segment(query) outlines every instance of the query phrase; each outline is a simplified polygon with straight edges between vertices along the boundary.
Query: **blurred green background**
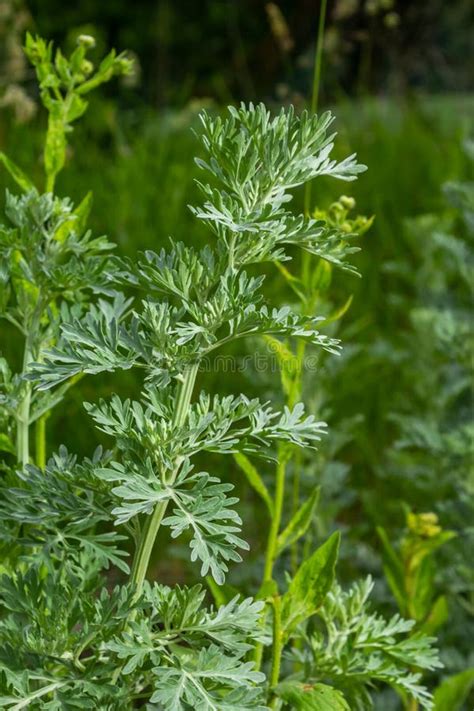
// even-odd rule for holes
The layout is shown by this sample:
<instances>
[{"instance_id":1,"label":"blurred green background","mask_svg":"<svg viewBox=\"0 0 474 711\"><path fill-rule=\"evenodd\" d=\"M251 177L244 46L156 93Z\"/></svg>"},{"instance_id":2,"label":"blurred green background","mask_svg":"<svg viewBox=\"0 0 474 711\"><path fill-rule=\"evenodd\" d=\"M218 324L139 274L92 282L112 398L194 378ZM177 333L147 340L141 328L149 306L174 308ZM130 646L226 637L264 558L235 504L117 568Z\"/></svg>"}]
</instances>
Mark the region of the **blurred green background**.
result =
<instances>
[{"instance_id":1,"label":"blurred green background","mask_svg":"<svg viewBox=\"0 0 474 711\"><path fill-rule=\"evenodd\" d=\"M458 331L445 320L453 313L468 323L473 294L460 275L472 250L473 194L461 206L447 202L447 181L472 181L472 162L465 148L474 116L472 46L474 5L469 1L329 0L319 107L333 109L339 135L336 150L342 156L354 151L369 169L357 182L344 185L321 180L313 187L313 206L325 208L343 192L356 198L357 212L376 218L373 227L363 238L362 251L355 259L363 279L335 273L330 297L337 307L353 294L353 303L338 328L346 353L336 364L328 360L307 384L306 400L329 420L332 433L326 453L306 462L307 477L323 482L323 509L317 534L324 536L334 525L346 530L341 579L369 572L381 579L380 546L374 528L384 526L394 541L401 537L407 509L438 514L442 527L456 530L459 537L439 561L439 592L449 595L451 617L441 646L448 671L460 671L473 655L468 636L474 610L474 579L465 558L472 547L468 476L473 462L472 431L465 427L472 411L472 395L464 383L472 374L472 329ZM216 111L242 100L264 101L274 108L291 103L302 109L310 103L315 43L320 5L316 0L210 0L194 3L187 0L124 1L0 0L0 147L27 171L40 175L44 115L40 112L35 79L20 50L26 29L38 33L70 50L80 32L97 37L97 58L111 45L135 57L135 74L93 96L89 112L72 137L69 163L57 190L77 201L90 189L94 194L91 228L117 242L119 253L133 256L139 250L165 247L169 235L188 243L205 238L186 206L198 199L193 181L197 171L192 159L198 147L192 130L202 105ZM86 419L81 402L110 394L111 388L133 395L139 385L132 374L83 380L48 424L50 450L62 442L82 455L102 440ZM264 379L251 372L232 376L224 387L278 398L279 374ZM289 298L276 271L269 288L279 302ZM243 504L250 513L255 502L235 474ZM258 517L243 516L253 536L258 554ZM420 321L420 310L434 308L440 319ZM183 575L181 561L173 571L166 563L170 580ZM391 606L383 583L377 588L381 603ZM12 187L4 173L0 173L0 188Z\"/></svg>"}]
</instances>

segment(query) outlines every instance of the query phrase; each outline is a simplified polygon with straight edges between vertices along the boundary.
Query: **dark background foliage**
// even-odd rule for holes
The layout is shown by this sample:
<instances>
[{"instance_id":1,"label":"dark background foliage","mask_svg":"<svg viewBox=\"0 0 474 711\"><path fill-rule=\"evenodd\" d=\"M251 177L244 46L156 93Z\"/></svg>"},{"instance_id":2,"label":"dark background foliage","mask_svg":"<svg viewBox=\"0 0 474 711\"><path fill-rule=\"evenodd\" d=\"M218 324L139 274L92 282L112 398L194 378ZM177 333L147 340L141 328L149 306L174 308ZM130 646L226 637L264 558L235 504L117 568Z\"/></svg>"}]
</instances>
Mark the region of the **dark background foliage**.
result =
<instances>
[{"instance_id":1,"label":"dark background foliage","mask_svg":"<svg viewBox=\"0 0 474 711\"><path fill-rule=\"evenodd\" d=\"M60 43L69 42L77 29L94 31L106 46L126 47L138 56L141 70L140 99L155 106L182 105L191 97L211 97L223 101L272 99L288 85L303 99L308 96L311 84L312 60L320 3L314 0L285 0L276 4L260 0L205 0L198 2L167 0L128 2L117 0L101 3L89 0L66 4L57 0L30 0L27 5L38 31ZM469 89L469 68L466 57L471 41L469 29L474 11L469 0L392 2L388 0L336 0L328 4L329 29L326 38L327 57L323 98L329 100L360 92L381 93L419 89L434 91L456 91Z\"/></svg>"},{"instance_id":2,"label":"dark background foliage","mask_svg":"<svg viewBox=\"0 0 474 711\"><path fill-rule=\"evenodd\" d=\"M328 0L320 106L335 111L339 156L355 151L370 169L355 183L342 186L321 179L313 190L313 203L325 208L344 191L356 199L358 213L377 216L356 260L363 279L335 274L331 299L339 306L352 293L354 300L340 327L346 356L308 382L306 396L313 403L324 386L325 413L334 436L347 428L351 435L337 455L346 473L338 487L318 459L307 463L308 480L320 479L328 487L317 535L323 536L335 525L346 530L340 577L346 581L368 571L379 578L378 594L384 605L392 606L381 580L380 546L375 533L376 524L386 526L394 542L401 537L407 507L419 512L436 511L444 528L455 528L460 535L440 562L437 586L450 597L452 619L444 631L443 654L449 670L458 671L466 665L472 619L474 580L464 570L469 541L462 526L468 516L465 501L459 497L470 463L434 447L428 439L399 452L400 428L392 416L401 411L423 425L432 414L442 432L454 430L470 408L466 396L446 412L440 404L440 384L445 371L456 367L457 352L443 353L413 323L412 312L430 302L432 284L444 285L436 294L437 304L447 309L467 297L446 257L428 259L432 232L423 230L422 216L430 212L434 227L445 226L462 240L467 240L465 226L447 201L441 185L449 180L472 180L472 168L462 144L472 132L473 102L472 45L474 7L470 1ZM86 119L72 137L69 165L59 181L59 192L78 200L90 189L94 192L92 231L109 235L122 255L165 246L168 234L187 242L203 239L187 207L195 198L193 154L198 150L192 131L201 105L219 111L227 103L260 99L275 107L293 102L299 109L309 104L315 43L320 3L310 0L206 0L124 1L0 0L0 146L27 170L40 175L43 116L38 110L34 76L21 57L20 44L27 28L53 40L68 50L81 32L97 37L97 58L110 46L128 50L136 59L135 76L107 87L93 102ZM83 412L82 403L116 391L133 395L139 385L133 375L83 380L48 423L50 452L64 441L71 450L87 455L100 439ZM265 380L251 372L226 376L225 387L234 392L251 389L274 398L279 389L278 372ZM257 555L260 535L254 500L233 471ZM158 571L163 578L187 578L183 563ZM222 387L223 376L208 374L208 388ZM277 274L268 290L282 289ZM447 482L442 478L447 469L458 472ZM13 341L2 336L5 350L13 349ZM0 186L11 185L2 172Z\"/></svg>"}]
</instances>

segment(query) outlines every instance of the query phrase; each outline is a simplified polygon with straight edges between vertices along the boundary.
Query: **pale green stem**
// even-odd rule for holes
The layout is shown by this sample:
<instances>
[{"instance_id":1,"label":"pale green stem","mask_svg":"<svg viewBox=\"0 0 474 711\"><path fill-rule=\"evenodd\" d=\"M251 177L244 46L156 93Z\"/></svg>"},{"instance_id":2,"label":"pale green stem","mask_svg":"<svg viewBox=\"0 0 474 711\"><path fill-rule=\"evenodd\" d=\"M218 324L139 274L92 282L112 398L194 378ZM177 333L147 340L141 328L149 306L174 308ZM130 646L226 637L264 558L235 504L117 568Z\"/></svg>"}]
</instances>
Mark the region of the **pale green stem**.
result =
<instances>
[{"instance_id":1,"label":"pale green stem","mask_svg":"<svg viewBox=\"0 0 474 711\"><path fill-rule=\"evenodd\" d=\"M161 502L156 505L152 515L148 519L137 546L136 552L130 577L130 582L136 586L136 596L138 597L142 589L149 565L150 559L159 529L167 508L167 502ZM199 360L189 366L183 374L178 393L176 407L173 419L173 424L178 427L183 425L186 419L199 366ZM172 486L178 474L180 463L178 464L171 477L165 483ZM116 684L123 667L119 665L112 676L112 683ZM132 620L134 616L133 611L127 619Z\"/></svg>"},{"instance_id":2,"label":"pale green stem","mask_svg":"<svg viewBox=\"0 0 474 711\"><path fill-rule=\"evenodd\" d=\"M11 711L17 711L30 705L31 702L56 690L64 686L69 682L64 681L62 682L55 682L43 687L36 691L28 695L28 697L22 700L18 703L10 707Z\"/></svg>"},{"instance_id":3,"label":"pale green stem","mask_svg":"<svg viewBox=\"0 0 474 711\"><path fill-rule=\"evenodd\" d=\"M18 462L24 466L29 463L29 419L31 399L31 387L28 382L25 386L25 392L18 409L17 420L17 456Z\"/></svg>"},{"instance_id":4,"label":"pale green stem","mask_svg":"<svg viewBox=\"0 0 474 711\"><path fill-rule=\"evenodd\" d=\"M138 546L131 575L131 582L137 586L137 594L141 591L146 575L151 555L157 535L167 507L167 502L161 502L156 505L152 515L148 517L141 539Z\"/></svg>"},{"instance_id":5,"label":"pale green stem","mask_svg":"<svg viewBox=\"0 0 474 711\"><path fill-rule=\"evenodd\" d=\"M24 466L29 463L29 435L30 417L31 395L31 384L28 382L24 382L23 387L24 393L19 405L17 413L17 456L18 462ZM32 359L31 347L33 338L35 334L35 327L36 321L33 320L27 337L25 343L22 374L26 372L28 366Z\"/></svg>"},{"instance_id":6,"label":"pale green stem","mask_svg":"<svg viewBox=\"0 0 474 711\"><path fill-rule=\"evenodd\" d=\"M18 462L24 465L28 464L30 459L29 444L30 411L31 407L32 388L29 381L23 381L23 395L19 405L16 418L17 424L17 456ZM41 298L38 298L30 323L26 324L24 329L27 334L25 341L22 372L22 376L26 373L31 362L36 355L36 347L38 342L41 316L43 309L43 302Z\"/></svg>"},{"instance_id":7,"label":"pale green stem","mask_svg":"<svg viewBox=\"0 0 474 711\"><path fill-rule=\"evenodd\" d=\"M36 422L35 427L35 452L36 464L40 469L44 469L46 464L46 426L47 414L43 414Z\"/></svg>"},{"instance_id":8,"label":"pale green stem","mask_svg":"<svg viewBox=\"0 0 474 711\"><path fill-rule=\"evenodd\" d=\"M137 551L131 575L131 581L136 587L138 593L143 586L155 540L167 508L167 502L160 502L156 506L152 514L149 518L137 547ZM174 426L179 427L183 425L186 419L192 395L199 366L199 361L189 366L184 373L179 389L176 408L173 420ZM166 483L172 486L179 471L179 465Z\"/></svg>"},{"instance_id":9,"label":"pale green stem","mask_svg":"<svg viewBox=\"0 0 474 711\"><path fill-rule=\"evenodd\" d=\"M229 268L232 269L234 268L234 254L235 250L236 234L232 233L229 243Z\"/></svg>"},{"instance_id":10,"label":"pale green stem","mask_svg":"<svg viewBox=\"0 0 474 711\"><path fill-rule=\"evenodd\" d=\"M281 621L282 617L281 606L281 596L275 596L273 600L273 633L272 660L269 684L271 697L270 708L277 709L278 699L274 693L274 689L278 684L280 676L281 663L281 659L283 648L283 638Z\"/></svg>"}]
</instances>

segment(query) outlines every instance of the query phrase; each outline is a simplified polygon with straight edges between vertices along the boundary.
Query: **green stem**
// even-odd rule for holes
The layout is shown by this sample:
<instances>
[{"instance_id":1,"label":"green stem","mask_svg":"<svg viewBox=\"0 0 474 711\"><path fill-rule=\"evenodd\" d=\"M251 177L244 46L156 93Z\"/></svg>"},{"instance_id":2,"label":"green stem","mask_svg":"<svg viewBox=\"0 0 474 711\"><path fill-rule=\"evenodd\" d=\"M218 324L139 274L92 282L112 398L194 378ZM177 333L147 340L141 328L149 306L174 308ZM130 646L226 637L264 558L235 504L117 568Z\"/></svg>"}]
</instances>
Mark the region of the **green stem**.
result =
<instances>
[{"instance_id":1,"label":"green stem","mask_svg":"<svg viewBox=\"0 0 474 711\"><path fill-rule=\"evenodd\" d=\"M32 393L32 388L29 381L23 381L23 395L19 405L16 418L17 426L17 456L18 462L24 465L28 464L30 456L29 449L29 438L30 416ZM44 306L44 302L39 294L30 321L25 323L23 331L27 334L25 341L22 372L21 375L25 375L32 360L37 357L39 346L40 323Z\"/></svg>"},{"instance_id":2,"label":"green stem","mask_svg":"<svg viewBox=\"0 0 474 711\"><path fill-rule=\"evenodd\" d=\"M274 513L268 538L264 569L263 584L270 582L273 578L273 570L277 554L277 542L281 523L285 491L286 469L289 454L280 447L276 476L276 486L274 504ZM311 104L310 108L312 113L316 113L318 104L321 75L325 23L326 19L327 0L322 0L320 9L314 67ZM281 603L280 598L275 597L273 606L274 614L272 662L270 688L274 687L279 681L282 648L281 631ZM297 357L298 361L298 370L294 380L294 386L288 399L290 404L294 404L301 394L305 349L304 342L298 345ZM302 258L301 279L308 292L311 266L311 254L304 252ZM309 216L311 208L311 180L305 185L304 202L304 215ZM293 482L293 511L299 501L299 466ZM257 643L254 653L255 666L258 671L261 667L263 655L263 645ZM298 550L296 546L292 551L292 566L296 566ZM278 699L274 697L270 705L271 709L277 707ZM309 311L313 306L312 302L305 304L305 312ZM266 618L266 611L263 612L261 624L265 626Z\"/></svg>"},{"instance_id":3,"label":"green stem","mask_svg":"<svg viewBox=\"0 0 474 711\"><path fill-rule=\"evenodd\" d=\"M54 193L55 181L55 177L57 177L53 174L49 174L47 175L46 184L46 192L49 193Z\"/></svg>"},{"instance_id":4,"label":"green stem","mask_svg":"<svg viewBox=\"0 0 474 711\"><path fill-rule=\"evenodd\" d=\"M156 506L152 514L148 519L137 546L136 552L130 577L130 582L136 586L136 592L137 598L141 591L148 569L150 559L159 529L167 508L167 502L160 502ZM186 419L199 367L199 361L188 366L183 375L179 387L173 423L176 427L182 426ZM172 475L166 483L172 486L178 474L181 462L177 464ZM118 665L112 677L112 683L116 684L124 666ZM133 612L129 615L128 620L133 620Z\"/></svg>"},{"instance_id":5,"label":"green stem","mask_svg":"<svg viewBox=\"0 0 474 711\"><path fill-rule=\"evenodd\" d=\"M292 409L302 398L304 363L306 351L306 341L300 340L297 345L296 357L297 369L294 378L290 395L287 402L288 407ZM294 455L294 465L292 491L292 515L294 516L298 511L300 503L300 484L302 464L302 452L298 449ZM291 546L291 569L294 575L298 567L299 551L299 545L297 541ZM309 297L304 303L302 311L303 315L312 315L314 308L314 298ZM308 260L308 265L310 264L310 260Z\"/></svg>"},{"instance_id":6,"label":"green stem","mask_svg":"<svg viewBox=\"0 0 474 711\"><path fill-rule=\"evenodd\" d=\"M327 7L327 0L322 0L321 2L318 26L314 69L313 80L311 104L311 110L314 114L317 110L318 106L323 54L324 42L324 36Z\"/></svg>"},{"instance_id":7,"label":"green stem","mask_svg":"<svg viewBox=\"0 0 474 711\"><path fill-rule=\"evenodd\" d=\"M318 106L321 76L325 26L327 5L327 0L321 0L316 46L313 78L311 102L310 108L312 113L316 113ZM308 181L305 186L304 203L304 211L306 215L309 215L311 207L311 201L312 181Z\"/></svg>"},{"instance_id":8,"label":"green stem","mask_svg":"<svg viewBox=\"0 0 474 711\"><path fill-rule=\"evenodd\" d=\"M62 682L55 682L43 687L36 691L30 694L25 698L15 705L10 707L12 711L18 711L23 708L30 705L32 701L48 694L64 686L69 682L64 681Z\"/></svg>"},{"instance_id":9,"label":"green stem","mask_svg":"<svg viewBox=\"0 0 474 711\"><path fill-rule=\"evenodd\" d=\"M17 456L18 462L24 466L29 463L29 419L31 399L31 387L28 382L25 386L25 393L19 407L17 417Z\"/></svg>"},{"instance_id":10,"label":"green stem","mask_svg":"<svg viewBox=\"0 0 474 711\"><path fill-rule=\"evenodd\" d=\"M160 528L167 506L167 502L160 502L155 508L152 514L148 519L138 546L131 576L131 582L137 586L137 591L141 590L145 579L151 555L159 528Z\"/></svg>"},{"instance_id":11,"label":"green stem","mask_svg":"<svg viewBox=\"0 0 474 711\"><path fill-rule=\"evenodd\" d=\"M274 694L274 689L278 684L280 676L281 663L281 659L283 648L283 640L281 620L281 597L277 595L273 600L273 632L272 659L269 685L272 696L270 703L270 709L277 709L278 699Z\"/></svg>"},{"instance_id":12,"label":"green stem","mask_svg":"<svg viewBox=\"0 0 474 711\"><path fill-rule=\"evenodd\" d=\"M45 414L36 421L35 430L35 444L36 464L40 469L44 469L46 464L46 426L47 414Z\"/></svg>"},{"instance_id":13,"label":"green stem","mask_svg":"<svg viewBox=\"0 0 474 711\"><path fill-rule=\"evenodd\" d=\"M292 518L295 516L299 509L300 505L300 485L302 461L301 453L298 449L294 455L294 467L292 487ZM299 557L299 545L297 540L291 545L290 565L293 576L297 572Z\"/></svg>"},{"instance_id":14,"label":"green stem","mask_svg":"<svg viewBox=\"0 0 474 711\"><path fill-rule=\"evenodd\" d=\"M277 543L278 535L280 529L283 507L285 487L287 455L280 447L279 456L276 472L276 484L274 504L274 512L268 538L263 581L265 583L271 581L273 577L273 569L276 558Z\"/></svg>"},{"instance_id":15,"label":"green stem","mask_svg":"<svg viewBox=\"0 0 474 711\"><path fill-rule=\"evenodd\" d=\"M281 523L285 491L286 469L288 454L283 447L280 447L276 472L276 485L274 501L274 511L269 532L265 559L263 580L262 585L271 582L273 578L273 570L277 554L277 541ZM264 647L262 643L257 643L254 650L253 656L256 670L260 670L262 664ZM267 612L265 608L262 614L261 620L261 624L264 628L267 618Z\"/></svg>"},{"instance_id":16,"label":"green stem","mask_svg":"<svg viewBox=\"0 0 474 711\"><path fill-rule=\"evenodd\" d=\"M29 463L29 435L30 417L31 395L31 385L27 380L23 385L24 393L19 405L17 413L17 456L18 462L24 466ZM32 359L32 345L36 332L36 318L33 318L25 341L22 375L27 371L28 366Z\"/></svg>"},{"instance_id":17,"label":"green stem","mask_svg":"<svg viewBox=\"0 0 474 711\"><path fill-rule=\"evenodd\" d=\"M138 545L130 580L136 587L139 593L145 579L151 555L159 529L167 508L167 502L160 502L156 506L151 516L149 517ZM173 420L173 425L179 427L183 425L186 419L199 366L199 361L189 366L183 375L178 394L176 408ZM172 486L179 471L178 465L170 478L166 483Z\"/></svg>"}]
</instances>

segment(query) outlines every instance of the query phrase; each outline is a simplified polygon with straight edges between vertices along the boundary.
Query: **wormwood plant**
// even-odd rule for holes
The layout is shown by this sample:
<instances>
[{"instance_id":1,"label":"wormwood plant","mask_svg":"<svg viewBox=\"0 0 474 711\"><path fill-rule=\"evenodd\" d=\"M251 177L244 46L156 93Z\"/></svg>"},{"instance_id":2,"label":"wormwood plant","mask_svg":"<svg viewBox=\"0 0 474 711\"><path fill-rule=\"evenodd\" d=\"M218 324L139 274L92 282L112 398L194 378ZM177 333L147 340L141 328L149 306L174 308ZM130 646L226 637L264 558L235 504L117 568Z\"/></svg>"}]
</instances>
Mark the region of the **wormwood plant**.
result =
<instances>
[{"instance_id":1,"label":"wormwood plant","mask_svg":"<svg viewBox=\"0 0 474 711\"><path fill-rule=\"evenodd\" d=\"M207 178L200 184L204 203L192 209L197 219L207 222L214 240L202 250L173 242L169 250L145 253L136 262L116 260L106 279L108 292L121 284L138 288L142 296L130 314L126 298L116 290L81 314L69 310L48 350L38 349L26 361L22 388L38 380L37 397L84 374L141 368L144 386L137 400L123 400L117 395L85 406L97 427L111 438L111 452L98 451L82 462L63 447L43 466L30 463L21 448L2 485L1 526L6 574L1 578L0 662L1 706L8 708L56 709L97 708L111 711L141 707L163 711L242 711L246 709L305 709L345 711L350 708L370 708L369 687L376 681L390 684L430 708L430 695L419 683L419 668L431 669L440 664L427 636L402 637L414 624L397 616L388 622L367 610L370 581L344 594L334 582L339 540L337 533L299 564L282 591L269 579L256 600L237 594L227 599L225 586L218 607L207 603L204 585L169 587L147 579L150 556L161 528L189 543L191 561L221 587L231 564L241 561L241 552L247 549L236 499L219 471L200 471L195 458L204 453L237 454L281 461L285 448L314 446L327 428L297 402L278 413L270 404L246 397L211 395L199 389L199 365L227 343L251 335L301 339L334 355L340 351L340 342L319 331L322 318L268 305L262 292L264 263L288 260L296 247L308 251L344 270L353 270L346 259L353 250L348 232L327 221L295 215L287 209L293 189L322 174L349 181L364 169L352 156L340 162L332 159L331 116L296 115L292 108L272 117L264 106L240 106L223 119L201 114L201 137L206 159L197 161ZM104 572L110 565L122 572L123 581L114 586ZM133 549L131 566L127 560L128 541Z\"/></svg>"}]
</instances>

